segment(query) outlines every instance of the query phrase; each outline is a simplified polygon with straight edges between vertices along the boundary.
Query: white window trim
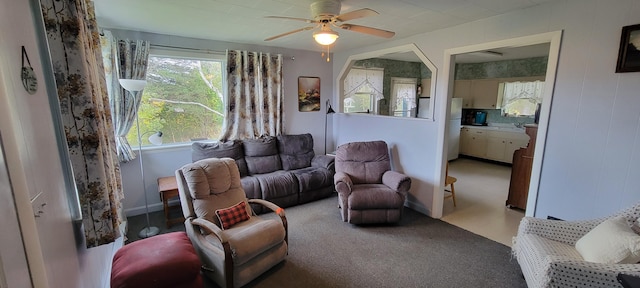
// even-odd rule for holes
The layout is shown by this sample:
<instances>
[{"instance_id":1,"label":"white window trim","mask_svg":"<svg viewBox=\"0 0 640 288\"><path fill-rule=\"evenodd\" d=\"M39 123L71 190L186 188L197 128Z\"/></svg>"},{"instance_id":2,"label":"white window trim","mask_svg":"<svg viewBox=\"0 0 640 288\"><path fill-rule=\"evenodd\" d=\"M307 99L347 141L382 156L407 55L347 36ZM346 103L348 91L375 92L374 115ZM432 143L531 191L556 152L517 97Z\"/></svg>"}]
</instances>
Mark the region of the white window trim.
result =
<instances>
[{"instance_id":1,"label":"white window trim","mask_svg":"<svg viewBox=\"0 0 640 288\"><path fill-rule=\"evenodd\" d=\"M227 74L224 73L227 59L226 53L202 50L192 50L185 48L156 47L152 46L149 52L149 57L167 57L185 59L192 59L210 61L210 60L221 61L223 70L222 77L222 83L227 83ZM150 145L142 146L142 151L172 150L177 149L179 150L187 147L191 147L192 143L197 142L214 143L219 140L214 139L207 140L193 141L187 142L173 143L158 145ZM227 85L223 85L223 105L226 106L228 92L227 91Z\"/></svg>"}]
</instances>

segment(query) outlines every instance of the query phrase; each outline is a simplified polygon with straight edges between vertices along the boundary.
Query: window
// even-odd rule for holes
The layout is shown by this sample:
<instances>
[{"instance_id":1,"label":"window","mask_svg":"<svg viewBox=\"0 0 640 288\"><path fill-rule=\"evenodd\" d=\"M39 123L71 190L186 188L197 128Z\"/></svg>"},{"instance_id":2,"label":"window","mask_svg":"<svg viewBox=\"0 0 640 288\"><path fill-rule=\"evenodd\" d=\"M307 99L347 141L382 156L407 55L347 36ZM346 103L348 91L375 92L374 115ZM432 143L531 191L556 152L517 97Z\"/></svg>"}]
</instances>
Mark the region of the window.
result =
<instances>
[{"instance_id":1,"label":"window","mask_svg":"<svg viewBox=\"0 0 640 288\"><path fill-rule=\"evenodd\" d=\"M383 98L382 93L384 70L377 68L370 69L352 68L348 74L344 81L345 97L343 101L344 112L349 113L355 113L359 112L364 113L372 113L376 114L378 101Z\"/></svg>"},{"instance_id":2,"label":"window","mask_svg":"<svg viewBox=\"0 0 640 288\"><path fill-rule=\"evenodd\" d=\"M344 107L346 113L361 112L369 113L376 110L376 105L377 101L375 97L375 93L371 90L374 90L368 85L362 85L352 96L344 100Z\"/></svg>"},{"instance_id":3,"label":"window","mask_svg":"<svg viewBox=\"0 0 640 288\"><path fill-rule=\"evenodd\" d=\"M414 117L415 113L416 103L417 80L413 78L396 78L394 76L391 80L392 94L391 100L392 106L393 116L404 117Z\"/></svg>"},{"instance_id":4,"label":"window","mask_svg":"<svg viewBox=\"0 0 640 288\"><path fill-rule=\"evenodd\" d=\"M187 143L193 141L211 139L217 139L221 132L224 116L224 89L225 85L224 62L224 55L186 55L173 51L152 50L149 59L146 79L148 83L142 94L142 102L138 112L143 145L150 145L147 139L152 132L159 131L163 132L163 144ZM127 139L133 147L139 143L135 123L127 135Z\"/></svg>"},{"instance_id":5,"label":"window","mask_svg":"<svg viewBox=\"0 0 640 288\"><path fill-rule=\"evenodd\" d=\"M499 89L503 89L502 98L502 115L510 117L516 117L520 116L525 117L534 117L538 105L542 102L544 87L544 81L536 81L534 82L508 82L503 84L505 85Z\"/></svg>"}]
</instances>

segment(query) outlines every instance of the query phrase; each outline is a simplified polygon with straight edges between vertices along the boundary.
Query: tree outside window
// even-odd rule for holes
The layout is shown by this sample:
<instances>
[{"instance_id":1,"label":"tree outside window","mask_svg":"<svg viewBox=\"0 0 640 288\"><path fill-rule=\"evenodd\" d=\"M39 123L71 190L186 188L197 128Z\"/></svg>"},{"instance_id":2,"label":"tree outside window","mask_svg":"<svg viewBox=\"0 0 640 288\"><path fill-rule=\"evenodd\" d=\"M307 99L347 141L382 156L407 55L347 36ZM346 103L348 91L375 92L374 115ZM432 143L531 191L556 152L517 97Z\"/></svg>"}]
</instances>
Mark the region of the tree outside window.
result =
<instances>
[{"instance_id":1,"label":"tree outside window","mask_svg":"<svg viewBox=\"0 0 640 288\"><path fill-rule=\"evenodd\" d=\"M142 102L139 110L140 132L148 136L148 132L163 131L163 144L184 143L198 140L217 139L221 133L222 124L224 119L224 89L223 60L178 58L166 56L153 56L149 56L147 75L146 79L148 83L142 94ZM126 137L133 147L138 144L135 123ZM146 137L142 137L143 145L150 145Z\"/></svg>"}]
</instances>

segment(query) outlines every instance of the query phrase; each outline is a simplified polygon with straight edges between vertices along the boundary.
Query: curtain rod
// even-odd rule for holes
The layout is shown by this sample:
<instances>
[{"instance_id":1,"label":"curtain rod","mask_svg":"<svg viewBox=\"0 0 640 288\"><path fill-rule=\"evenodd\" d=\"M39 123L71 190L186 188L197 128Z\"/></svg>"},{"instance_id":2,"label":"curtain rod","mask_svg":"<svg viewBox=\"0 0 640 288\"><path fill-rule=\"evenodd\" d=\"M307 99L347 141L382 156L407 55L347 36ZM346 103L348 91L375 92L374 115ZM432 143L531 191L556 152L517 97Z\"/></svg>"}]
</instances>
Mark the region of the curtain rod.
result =
<instances>
[{"instance_id":1,"label":"curtain rod","mask_svg":"<svg viewBox=\"0 0 640 288\"><path fill-rule=\"evenodd\" d=\"M150 44L151 47L158 48L166 48L178 50L186 50L204 52L215 54L226 54L226 51L218 51L214 50L197 48L185 47L172 46L168 45Z\"/></svg>"}]
</instances>

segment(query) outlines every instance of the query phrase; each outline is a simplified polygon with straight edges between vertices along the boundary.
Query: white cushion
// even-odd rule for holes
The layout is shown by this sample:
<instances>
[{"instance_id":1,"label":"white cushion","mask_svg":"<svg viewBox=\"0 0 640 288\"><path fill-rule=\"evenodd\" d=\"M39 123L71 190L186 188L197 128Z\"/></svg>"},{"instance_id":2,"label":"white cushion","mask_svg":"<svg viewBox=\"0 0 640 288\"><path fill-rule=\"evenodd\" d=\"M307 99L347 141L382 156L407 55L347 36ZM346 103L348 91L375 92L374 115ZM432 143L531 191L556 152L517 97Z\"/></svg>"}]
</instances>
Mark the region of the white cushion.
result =
<instances>
[{"instance_id":1,"label":"white cushion","mask_svg":"<svg viewBox=\"0 0 640 288\"><path fill-rule=\"evenodd\" d=\"M640 236L635 233L628 224L626 219L622 217L616 217L606 220L597 226L577 241L575 246L578 251L585 260L591 262L612 264L616 263L621 264L633 264L640 261Z\"/></svg>"}]
</instances>

